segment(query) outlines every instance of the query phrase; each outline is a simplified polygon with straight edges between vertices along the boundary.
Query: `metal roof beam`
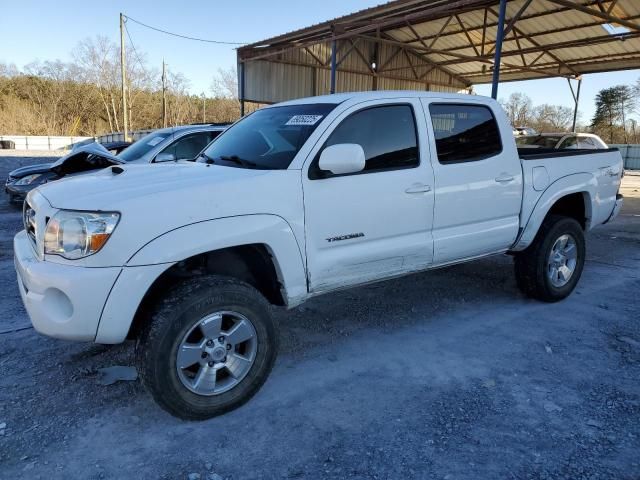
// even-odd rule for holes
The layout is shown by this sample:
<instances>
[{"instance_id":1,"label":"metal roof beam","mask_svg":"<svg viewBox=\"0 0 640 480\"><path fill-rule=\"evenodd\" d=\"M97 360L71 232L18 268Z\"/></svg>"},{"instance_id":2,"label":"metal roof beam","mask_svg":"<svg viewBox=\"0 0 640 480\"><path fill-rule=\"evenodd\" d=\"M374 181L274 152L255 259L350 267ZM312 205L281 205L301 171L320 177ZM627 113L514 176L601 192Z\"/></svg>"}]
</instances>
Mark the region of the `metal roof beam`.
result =
<instances>
[{"instance_id":1,"label":"metal roof beam","mask_svg":"<svg viewBox=\"0 0 640 480\"><path fill-rule=\"evenodd\" d=\"M447 15L447 11L451 14L472 11L480 6L493 4L493 0L431 0L417 2L411 13L406 13L406 9L399 8L391 14L376 17L371 15L372 19L359 21L349 21L350 18L364 12L358 12L348 16L328 21L318 25L240 47L238 51L260 48L273 47L279 44L312 40L316 42L327 39L332 36L333 27L338 27L346 32L335 39L347 38L349 31L352 35L392 26L403 25L405 21L425 21L440 18ZM350 30L348 28L356 26ZM379 7L373 7L372 10Z\"/></svg>"},{"instance_id":2,"label":"metal roof beam","mask_svg":"<svg viewBox=\"0 0 640 480\"><path fill-rule=\"evenodd\" d=\"M494 61L486 57L478 57L450 52L434 49L424 53L436 54L453 57L459 60L464 60L468 62L479 62L493 65ZM436 62L421 55L417 55L424 60L437 66L440 70L441 66L464 62L457 61ZM538 70L518 65L502 62L502 64L511 68L519 69L523 71L530 71L538 73ZM380 39L381 43L385 43L407 47L404 43L396 41L384 39ZM542 73L543 76L555 77L559 76L549 73ZM465 77L459 76L466 84L470 81ZM361 37L371 40L374 38L372 37L361 35ZM445 70L448 75L450 73Z\"/></svg>"},{"instance_id":3,"label":"metal roof beam","mask_svg":"<svg viewBox=\"0 0 640 480\"><path fill-rule=\"evenodd\" d=\"M339 66L348 56L356 47L358 40L357 38L355 42L351 41L350 42L350 46L341 58L337 61L336 66Z\"/></svg>"},{"instance_id":4,"label":"metal roof beam","mask_svg":"<svg viewBox=\"0 0 640 480\"><path fill-rule=\"evenodd\" d=\"M514 30L513 29L512 35L514 36L518 49L520 52L521 60L523 65L526 66L527 66L526 60L524 55L521 50L522 50L521 44L516 31Z\"/></svg>"},{"instance_id":5,"label":"metal roof beam","mask_svg":"<svg viewBox=\"0 0 640 480\"><path fill-rule=\"evenodd\" d=\"M488 14L488 9L486 8L485 7L484 12L482 31L481 50L481 55L485 54L486 31Z\"/></svg>"},{"instance_id":6,"label":"metal roof beam","mask_svg":"<svg viewBox=\"0 0 640 480\"><path fill-rule=\"evenodd\" d=\"M428 46L429 49L433 47L449 24L453 18L453 16L449 16L437 34ZM420 39L419 35L418 38Z\"/></svg>"},{"instance_id":7,"label":"metal roof beam","mask_svg":"<svg viewBox=\"0 0 640 480\"><path fill-rule=\"evenodd\" d=\"M370 73L375 75L375 71L372 67L369 60L367 59L357 46L356 43L360 40L356 37L355 42L351 39L349 39L349 41L352 45L355 52L360 59L361 59L368 69Z\"/></svg>"},{"instance_id":8,"label":"metal roof beam","mask_svg":"<svg viewBox=\"0 0 640 480\"><path fill-rule=\"evenodd\" d=\"M324 63L312 50L307 47L304 47L304 50L320 65L325 65L325 61Z\"/></svg>"},{"instance_id":9,"label":"metal roof beam","mask_svg":"<svg viewBox=\"0 0 640 480\"><path fill-rule=\"evenodd\" d=\"M547 10L548 11L533 13L528 15L522 14L520 20L522 21L555 15L573 10L568 7L559 7L559 8ZM483 24L475 26L467 27L468 31L478 30L493 27L497 27L497 21L495 22L488 23L484 20ZM459 35L464 32L460 29L457 29L441 34L442 38ZM426 41L433 39L436 35L426 35L419 38ZM596 4L596 1L586 3L587 6ZM604 21L598 24L606 23ZM576 28L572 26L570 29ZM538 33L534 34L538 36Z\"/></svg>"},{"instance_id":10,"label":"metal roof beam","mask_svg":"<svg viewBox=\"0 0 640 480\"><path fill-rule=\"evenodd\" d=\"M603 64L604 67L609 63L624 61L631 61L635 63L624 69L637 69L640 65L640 56L627 53L622 53L618 54L592 57L581 59L577 61L571 62L571 66L577 69L583 66L598 64ZM473 77L481 76L486 77L488 73L480 70L471 72L465 75L474 83L478 83L473 81ZM538 64L537 68L549 71L550 72L557 67L557 63L547 63L543 64ZM510 74L517 73L517 71L503 70L500 74ZM567 76L559 76L551 73L555 78L570 78ZM602 68L600 71L610 71L606 68ZM489 79L482 83L490 83ZM587 73L595 73L593 70ZM529 78L524 78L521 80L526 80ZM532 63L528 64L531 68Z\"/></svg>"},{"instance_id":11,"label":"metal roof beam","mask_svg":"<svg viewBox=\"0 0 640 480\"><path fill-rule=\"evenodd\" d=\"M419 78L418 74L408 53L407 50L403 50L404 52L405 57L411 69L415 79L417 79Z\"/></svg>"},{"instance_id":12,"label":"metal roof beam","mask_svg":"<svg viewBox=\"0 0 640 480\"><path fill-rule=\"evenodd\" d=\"M421 80L419 83L431 84L436 85L463 89L469 87L471 84L467 81L461 85L452 84L451 82L444 82L430 79L428 80ZM377 78L385 78L395 80L413 82L419 81L410 77L406 77L391 75L380 73ZM341 72L359 75L369 75L368 72L350 69L342 69L338 71ZM298 63L279 59L269 60L274 63L296 66L302 66ZM323 70L330 70L330 66L315 66L315 68Z\"/></svg>"},{"instance_id":13,"label":"metal roof beam","mask_svg":"<svg viewBox=\"0 0 640 480\"><path fill-rule=\"evenodd\" d=\"M396 58L398 54L400 54L403 50L403 49L399 47L394 47L396 48L393 54L390 55L380 67L377 72L381 72L384 71L387 65Z\"/></svg>"},{"instance_id":14,"label":"metal roof beam","mask_svg":"<svg viewBox=\"0 0 640 480\"><path fill-rule=\"evenodd\" d=\"M528 33L527 36L529 39L547 35L569 31L574 31L579 30L574 26L570 26L568 27L561 27L549 30L538 32L532 33ZM599 21L584 24L579 27L581 28L589 28L603 25L608 22L602 20L597 20ZM445 49L447 51L455 51L464 50L468 48L468 46L464 45L462 46L458 46ZM627 18L630 20L635 20L640 19L640 15L635 15ZM514 39L505 39L505 42L516 40ZM619 35L618 37L613 39L618 39Z\"/></svg>"},{"instance_id":15,"label":"metal roof beam","mask_svg":"<svg viewBox=\"0 0 640 480\"><path fill-rule=\"evenodd\" d=\"M565 64L563 60L558 57L550 51L551 49L541 45L535 40L531 38L524 32L518 27L515 27L515 21L510 21L510 25L514 33L516 33L528 41L535 46L539 48L556 61L561 65L567 68L571 71L573 70ZM495 15L498 15L495 11L490 8L488 10ZM519 54L523 55L522 49ZM574 75L579 73L574 71ZM518 12L520 13L523 11L522 9Z\"/></svg>"},{"instance_id":16,"label":"metal roof beam","mask_svg":"<svg viewBox=\"0 0 640 480\"><path fill-rule=\"evenodd\" d=\"M595 17L601 18L608 21L610 23L616 23L633 30L640 31L640 25L630 21L613 16L609 13L599 11L577 3L567 0L546 0L548 1L563 6L574 9Z\"/></svg>"},{"instance_id":17,"label":"metal roof beam","mask_svg":"<svg viewBox=\"0 0 640 480\"><path fill-rule=\"evenodd\" d=\"M589 38L574 40L548 45L535 45L532 47L526 47L521 49L507 50L502 53L503 57L516 56L540 52L549 54L549 51L556 50L594 45L620 41L620 36L613 36L606 34L601 36ZM628 33L622 36L625 39L631 39L640 38L640 32L636 33ZM452 65L460 62L453 60L448 60L439 64L443 66ZM446 50L436 52L445 55L453 54L456 52ZM523 38L521 31L518 29L518 34ZM487 54L483 58L490 58Z\"/></svg>"},{"instance_id":18,"label":"metal roof beam","mask_svg":"<svg viewBox=\"0 0 640 480\"><path fill-rule=\"evenodd\" d=\"M476 54L476 55L480 56L481 55L470 36L467 30L463 24L459 16L456 13L455 17L458 23L462 29L470 45L473 49Z\"/></svg>"},{"instance_id":19,"label":"metal roof beam","mask_svg":"<svg viewBox=\"0 0 640 480\"><path fill-rule=\"evenodd\" d=\"M463 83L468 84L467 80L460 76L450 71L439 66L438 64L416 50L405 44L404 43L403 47L413 52L416 56L420 58L424 61L430 64L436 65L436 69L437 68L452 78L454 78ZM418 39L419 35L409 21L407 21L406 25ZM429 47L428 47L424 41L420 41L426 49L430 51ZM377 38L373 40L379 41L384 40L381 38ZM372 38L367 36L366 36L366 38Z\"/></svg>"},{"instance_id":20,"label":"metal roof beam","mask_svg":"<svg viewBox=\"0 0 640 480\"><path fill-rule=\"evenodd\" d=\"M611 14L612 11L615 7L618 1L619 0L612 0L606 12L607 14Z\"/></svg>"},{"instance_id":21,"label":"metal roof beam","mask_svg":"<svg viewBox=\"0 0 640 480\"><path fill-rule=\"evenodd\" d=\"M524 12L528 7L531 4L532 0L526 0L525 2L518 11L512 18L509 22L507 26L504 30L504 36L506 37L509 33L513 29L515 24L521 17Z\"/></svg>"}]
</instances>

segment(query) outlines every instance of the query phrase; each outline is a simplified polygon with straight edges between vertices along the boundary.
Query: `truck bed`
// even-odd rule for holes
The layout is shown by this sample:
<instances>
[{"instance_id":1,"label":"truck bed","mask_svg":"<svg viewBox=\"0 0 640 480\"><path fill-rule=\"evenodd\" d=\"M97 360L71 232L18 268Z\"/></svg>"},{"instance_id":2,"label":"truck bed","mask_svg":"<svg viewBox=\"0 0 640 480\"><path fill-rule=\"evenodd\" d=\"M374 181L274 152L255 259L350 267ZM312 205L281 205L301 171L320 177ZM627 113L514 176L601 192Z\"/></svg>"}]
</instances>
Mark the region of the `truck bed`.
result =
<instances>
[{"instance_id":1,"label":"truck bed","mask_svg":"<svg viewBox=\"0 0 640 480\"><path fill-rule=\"evenodd\" d=\"M587 149L517 148L520 157L524 179L524 185L521 221L523 227L527 225L539 202L544 202L549 188L549 192L560 191L570 193L573 184L582 184L593 200L586 209L585 214L589 219L588 228L605 222L610 215L614 206L622 168L622 161L617 148L602 149Z\"/></svg>"}]
</instances>

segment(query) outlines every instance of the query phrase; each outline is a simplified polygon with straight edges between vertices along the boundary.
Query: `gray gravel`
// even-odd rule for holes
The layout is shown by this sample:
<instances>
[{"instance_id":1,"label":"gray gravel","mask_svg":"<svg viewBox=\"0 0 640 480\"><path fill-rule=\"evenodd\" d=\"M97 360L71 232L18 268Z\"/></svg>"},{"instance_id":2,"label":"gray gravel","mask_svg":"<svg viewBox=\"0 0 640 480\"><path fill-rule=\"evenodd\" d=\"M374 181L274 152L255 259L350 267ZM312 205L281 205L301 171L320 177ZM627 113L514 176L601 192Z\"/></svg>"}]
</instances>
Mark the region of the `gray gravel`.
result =
<instances>
[{"instance_id":1,"label":"gray gravel","mask_svg":"<svg viewBox=\"0 0 640 480\"><path fill-rule=\"evenodd\" d=\"M558 304L545 304L526 299L516 289L510 257L498 257L403 278L315 299L292 311L276 310L282 333L281 355L269 380L253 400L235 412L201 423L182 422L158 409L136 380L102 386L100 368L132 365L133 345L107 346L70 343L41 337L28 327L28 319L20 301L13 268L11 238L20 227L20 212L3 198L0 207L0 305L4 314L0 322L0 333L0 478L158 478L243 479L247 478L470 479L636 479L640 477L640 254L640 176L625 177L626 206L616 223L599 228L588 236L588 262L575 294ZM0 175L16 163L14 159L0 158Z\"/></svg>"}]
</instances>

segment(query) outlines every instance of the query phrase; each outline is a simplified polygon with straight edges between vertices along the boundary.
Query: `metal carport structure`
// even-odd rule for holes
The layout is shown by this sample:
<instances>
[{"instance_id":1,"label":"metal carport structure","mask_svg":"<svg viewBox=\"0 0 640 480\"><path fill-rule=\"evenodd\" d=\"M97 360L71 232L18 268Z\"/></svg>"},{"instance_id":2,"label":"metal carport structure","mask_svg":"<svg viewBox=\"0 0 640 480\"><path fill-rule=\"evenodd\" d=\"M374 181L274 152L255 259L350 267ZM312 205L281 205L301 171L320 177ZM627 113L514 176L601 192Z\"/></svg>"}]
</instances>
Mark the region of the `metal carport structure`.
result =
<instances>
[{"instance_id":1,"label":"metal carport structure","mask_svg":"<svg viewBox=\"0 0 640 480\"><path fill-rule=\"evenodd\" d=\"M469 92L474 84L493 83L493 97L497 95L498 82L557 77L580 80L581 74L640 68L640 0L397 0L239 48L237 52L240 101L244 113L244 102L272 103L300 97L347 91L398 89ZM579 96L571 88L576 104Z\"/></svg>"}]
</instances>

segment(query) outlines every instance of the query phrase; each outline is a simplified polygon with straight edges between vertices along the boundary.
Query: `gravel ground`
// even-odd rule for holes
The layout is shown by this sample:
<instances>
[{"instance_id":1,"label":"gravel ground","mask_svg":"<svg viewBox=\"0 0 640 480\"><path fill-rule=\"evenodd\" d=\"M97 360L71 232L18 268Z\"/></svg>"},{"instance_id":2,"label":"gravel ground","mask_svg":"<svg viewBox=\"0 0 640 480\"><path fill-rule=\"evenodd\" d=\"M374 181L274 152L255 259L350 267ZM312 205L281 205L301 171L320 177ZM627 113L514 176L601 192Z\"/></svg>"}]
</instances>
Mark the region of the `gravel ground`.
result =
<instances>
[{"instance_id":1,"label":"gravel ground","mask_svg":"<svg viewBox=\"0 0 640 480\"><path fill-rule=\"evenodd\" d=\"M247 478L472 479L640 479L640 301L640 176L627 175L624 180L625 208L617 221L588 234L588 261L576 292L562 303L544 304L524 298L516 289L510 257L501 256L320 297L292 311L276 310L282 333L281 355L269 380L252 401L232 413L201 423L182 422L159 410L137 381L102 385L98 368L132 364L132 345L104 346L63 342L39 336L31 328L19 298L12 261L12 235L21 228L19 209L0 202L0 305L4 313L0 327L0 478L94 479L113 478L243 479ZM16 158L0 158L0 176L17 164ZM20 162L44 160L21 158Z\"/></svg>"}]
</instances>

